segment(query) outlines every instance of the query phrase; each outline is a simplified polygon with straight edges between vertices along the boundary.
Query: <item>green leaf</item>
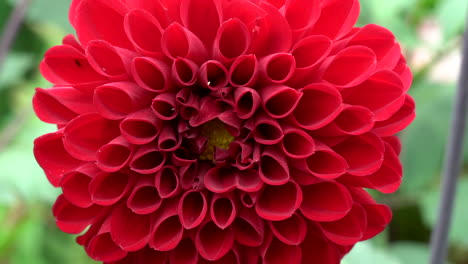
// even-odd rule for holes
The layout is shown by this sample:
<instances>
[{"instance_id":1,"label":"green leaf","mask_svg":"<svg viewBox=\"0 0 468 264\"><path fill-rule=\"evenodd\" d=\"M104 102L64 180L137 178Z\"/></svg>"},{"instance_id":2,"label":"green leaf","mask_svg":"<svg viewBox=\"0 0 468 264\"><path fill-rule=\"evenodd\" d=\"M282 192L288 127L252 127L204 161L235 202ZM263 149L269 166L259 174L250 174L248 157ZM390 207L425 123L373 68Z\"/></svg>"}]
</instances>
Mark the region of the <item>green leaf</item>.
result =
<instances>
[{"instance_id":1,"label":"green leaf","mask_svg":"<svg viewBox=\"0 0 468 264\"><path fill-rule=\"evenodd\" d=\"M341 263L344 264L376 264L374 263L383 264L404 264L387 252L372 245L371 241L360 242L360 243L356 244L349 254L344 257Z\"/></svg>"},{"instance_id":2,"label":"green leaf","mask_svg":"<svg viewBox=\"0 0 468 264\"><path fill-rule=\"evenodd\" d=\"M466 210L466 203L468 200L468 178L461 178L457 186L457 191L453 214L453 218L450 233L450 241L453 243L460 243L467 247L468 245L467 226L468 220L468 210ZM429 225L433 227L436 223L439 206L440 193L438 189L433 189L424 193L421 202L422 213L424 221Z\"/></svg>"},{"instance_id":3,"label":"green leaf","mask_svg":"<svg viewBox=\"0 0 468 264\"><path fill-rule=\"evenodd\" d=\"M0 74L0 89L5 88L16 83L17 82L24 79L25 74L31 67L33 61L33 57L29 54L25 53L11 52L7 57L4 65Z\"/></svg>"},{"instance_id":4,"label":"green leaf","mask_svg":"<svg viewBox=\"0 0 468 264\"><path fill-rule=\"evenodd\" d=\"M419 195L423 190L436 183L440 173L443 157L444 147L447 139L448 129L454 93L454 87L445 85L430 83L421 83L423 84L415 85L413 95L416 102L416 119L401 135L403 144L402 159L405 174L401 190L406 195L412 197Z\"/></svg>"},{"instance_id":5,"label":"green leaf","mask_svg":"<svg viewBox=\"0 0 468 264\"><path fill-rule=\"evenodd\" d=\"M436 14L438 19L442 26L445 37L449 39L455 36L461 32L465 24L465 20L467 16L466 12L467 8L467 4L466 0L443 0L445 1L440 1L438 7L437 5L437 10Z\"/></svg>"}]
</instances>

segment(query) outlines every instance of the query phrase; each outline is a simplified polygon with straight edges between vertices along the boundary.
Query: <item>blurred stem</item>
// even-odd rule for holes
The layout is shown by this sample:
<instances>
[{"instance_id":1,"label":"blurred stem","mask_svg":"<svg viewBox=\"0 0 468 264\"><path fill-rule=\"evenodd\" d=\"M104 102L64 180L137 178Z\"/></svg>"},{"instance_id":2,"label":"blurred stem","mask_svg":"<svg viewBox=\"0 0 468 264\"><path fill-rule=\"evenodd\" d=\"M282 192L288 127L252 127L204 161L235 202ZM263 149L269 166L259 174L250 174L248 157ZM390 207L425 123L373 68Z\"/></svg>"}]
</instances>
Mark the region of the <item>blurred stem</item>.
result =
<instances>
[{"instance_id":1,"label":"blurred stem","mask_svg":"<svg viewBox=\"0 0 468 264\"><path fill-rule=\"evenodd\" d=\"M1 72L8 53L14 41L22 23L27 9L32 0L18 0L16 5L7 22L3 35L0 40L0 72Z\"/></svg>"},{"instance_id":2,"label":"blurred stem","mask_svg":"<svg viewBox=\"0 0 468 264\"><path fill-rule=\"evenodd\" d=\"M442 188L438 219L431 238L431 264L440 264L445 262L447 254L448 238L451 222L458 178L460 173L463 155L463 148L464 134L468 105L468 32L465 32L462 52L462 64L454 106L453 110L449 141L447 145L444 166L444 170L441 188ZM468 18L466 24L468 29Z\"/></svg>"}]
</instances>

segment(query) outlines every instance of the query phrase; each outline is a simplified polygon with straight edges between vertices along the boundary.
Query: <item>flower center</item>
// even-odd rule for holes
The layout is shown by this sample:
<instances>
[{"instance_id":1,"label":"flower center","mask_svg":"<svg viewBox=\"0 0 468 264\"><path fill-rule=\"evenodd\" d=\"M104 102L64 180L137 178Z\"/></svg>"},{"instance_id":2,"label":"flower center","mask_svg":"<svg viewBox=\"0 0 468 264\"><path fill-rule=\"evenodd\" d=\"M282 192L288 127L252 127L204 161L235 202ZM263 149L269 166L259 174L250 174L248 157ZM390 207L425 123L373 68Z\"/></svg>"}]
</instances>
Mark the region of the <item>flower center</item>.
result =
<instances>
[{"instance_id":1,"label":"flower center","mask_svg":"<svg viewBox=\"0 0 468 264\"><path fill-rule=\"evenodd\" d=\"M206 137L207 137L208 141L206 150L200 155L199 160L208 160L212 161L214 159L214 155L215 147L223 149L228 149L230 145L234 138L228 131L225 127L224 123L218 119L215 119L203 125L201 130L201 134Z\"/></svg>"}]
</instances>

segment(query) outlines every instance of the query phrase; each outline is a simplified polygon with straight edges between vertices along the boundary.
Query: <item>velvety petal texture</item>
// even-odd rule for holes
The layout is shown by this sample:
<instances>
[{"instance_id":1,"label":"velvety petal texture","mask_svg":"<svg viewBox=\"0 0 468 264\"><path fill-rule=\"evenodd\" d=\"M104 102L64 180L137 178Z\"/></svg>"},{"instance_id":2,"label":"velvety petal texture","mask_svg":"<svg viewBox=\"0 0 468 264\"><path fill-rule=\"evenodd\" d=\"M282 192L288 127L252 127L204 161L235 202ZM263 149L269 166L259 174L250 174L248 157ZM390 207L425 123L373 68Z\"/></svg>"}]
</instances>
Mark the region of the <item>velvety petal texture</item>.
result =
<instances>
[{"instance_id":1,"label":"velvety petal texture","mask_svg":"<svg viewBox=\"0 0 468 264\"><path fill-rule=\"evenodd\" d=\"M373 237L385 229L393 217L390 208L375 201L364 188L385 193L396 192L402 181L403 170L399 158L401 143L396 135L415 119L415 102L407 93L413 78L395 36L389 30L377 25L355 26L359 13L359 0L72 0L69 19L77 34L64 37L62 44L48 49L40 65L41 74L54 85L50 88L37 88L32 103L37 116L44 122L57 125L58 130L37 138L34 143L34 154L50 183L63 191L52 208L58 228L67 233L80 234L77 241L91 258L106 264L311 264L337 264L356 243Z\"/></svg>"}]
</instances>

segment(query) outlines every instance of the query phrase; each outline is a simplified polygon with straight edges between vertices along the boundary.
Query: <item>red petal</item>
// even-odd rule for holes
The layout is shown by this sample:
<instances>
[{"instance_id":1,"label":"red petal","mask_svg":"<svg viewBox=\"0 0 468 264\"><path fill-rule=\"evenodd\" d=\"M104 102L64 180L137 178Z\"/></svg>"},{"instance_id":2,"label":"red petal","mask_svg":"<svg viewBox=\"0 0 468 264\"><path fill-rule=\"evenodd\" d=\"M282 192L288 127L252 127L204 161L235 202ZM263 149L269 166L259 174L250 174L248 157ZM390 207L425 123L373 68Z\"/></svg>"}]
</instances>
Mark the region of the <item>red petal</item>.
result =
<instances>
[{"instance_id":1,"label":"red petal","mask_svg":"<svg viewBox=\"0 0 468 264\"><path fill-rule=\"evenodd\" d=\"M210 216L213 221L219 228L224 229L231 225L235 219L237 214L236 204L232 197L228 196L222 196L216 193L212 198L211 202L210 211Z\"/></svg>"},{"instance_id":2,"label":"red petal","mask_svg":"<svg viewBox=\"0 0 468 264\"><path fill-rule=\"evenodd\" d=\"M151 177L141 177L138 182L134 186L130 195L127 201L127 207L137 214L146 215L151 213L155 211L160 207L162 203L162 199L159 194L154 184L154 179Z\"/></svg>"},{"instance_id":3,"label":"red petal","mask_svg":"<svg viewBox=\"0 0 468 264\"><path fill-rule=\"evenodd\" d=\"M126 173L122 172L111 172L113 173L102 172L94 177L91 181L89 185L89 192L90 192L92 201L97 204L106 206L114 204L120 200L129 190L132 187L130 175Z\"/></svg>"},{"instance_id":4,"label":"red petal","mask_svg":"<svg viewBox=\"0 0 468 264\"><path fill-rule=\"evenodd\" d=\"M214 40L218 29L222 20L222 15L221 4L219 0L182 0L180 7L180 15L184 26L189 30L199 37L208 49L211 49Z\"/></svg>"},{"instance_id":5,"label":"red petal","mask_svg":"<svg viewBox=\"0 0 468 264\"><path fill-rule=\"evenodd\" d=\"M173 61L172 68L172 75L177 84L181 86L190 86L194 84L197 80L198 75L197 74L199 69L198 65L194 62L188 59L178 57Z\"/></svg>"},{"instance_id":6,"label":"red petal","mask_svg":"<svg viewBox=\"0 0 468 264\"><path fill-rule=\"evenodd\" d=\"M63 193L64 197L70 202L75 205L80 207L85 208L92 206L93 204L89 190L89 184L94 177L101 172L93 163L87 163L78 168L64 175L60 183Z\"/></svg>"},{"instance_id":7,"label":"red petal","mask_svg":"<svg viewBox=\"0 0 468 264\"><path fill-rule=\"evenodd\" d=\"M234 90L235 112L238 114L239 118L246 119L252 117L260 105L261 98L259 94L254 89L246 87L239 87Z\"/></svg>"},{"instance_id":8,"label":"red petal","mask_svg":"<svg viewBox=\"0 0 468 264\"><path fill-rule=\"evenodd\" d=\"M110 231L112 239L122 250L129 251L136 251L142 249L148 243L151 225L150 221L150 217L146 215L139 215L134 213L128 208L124 204L115 209L111 215ZM127 229L131 226L131 232Z\"/></svg>"},{"instance_id":9,"label":"red petal","mask_svg":"<svg viewBox=\"0 0 468 264\"><path fill-rule=\"evenodd\" d=\"M253 131L253 135L256 142L266 145L272 145L277 143L281 141L284 135L281 127L277 120L264 114L262 114L257 116L255 123L255 127Z\"/></svg>"},{"instance_id":10,"label":"red petal","mask_svg":"<svg viewBox=\"0 0 468 264\"><path fill-rule=\"evenodd\" d=\"M177 23L173 23L167 28L163 34L162 39L161 46L164 53L167 56L171 59L175 59L178 57L191 59L192 60L199 64L203 63L208 58L208 54L206 48L200 39L193 33Z\"/></svg>"},{"instance_id":11,"label":"red petal","mask_svg":"<svg viewBox=\"0 0 468 264\"><path fill-rule=\"evenodd\" d=\"M178 206L178 213L180 221L185 229L190 229L195 228L199 226L205 218L208 210L208 204L206 196L204 193L192 190L184 193L180 199Z\"/></svg>"},{"instance_id":12,"label":"red petal","mask_svg":"<svg viewBox=\"0 0 468 264\"><path fill-rule=\"evenodd\" d=\"M129 71L128 66L135 55L134 53L127 50L118 48L112 45L105 41L101 40L95 40L88 43L86 50L86 54L89 62L96 72L106 77L119 80L128 79L127 75Z\"/></svg>"},{"instance_id":13,"label":"red petal","mask_svg":"<svg viewBox=\"0 0 468 264\"><path fill-rule=\"evenodd\" d=\"M164 62L160 60L155 59L146 57L138 57L133 60L131 67L132 74L137 84L143 88L151 92L162 92L167 91L171 89L172 85L170 81L170 66Z\"/></svg>"},{"instance_id":14,"label":"red petal","mask_svg":"<svg viewBox=\"0 0 468 264\"><path fill-rule=\"evenodd\" d=\"M158 146L160 150L169 152L178 149L182 143L182 138L180 134L172 126L168 125L167 125L162 128L162 129L159 135L158 142Z\"/></svg>"},{"instance_id":15,"label":"red petal","mask_svg":"<svg viewBox=\"0 0 468 264\"><path fill-rule=\"evenodd\" d=\"M111 172L117 171L121 169L128 164L130 160L133 153L133 146L128 142L121 136L119 136L110 142L99 149L97 156L96 165L104 171Z\"/></svg>"},{"instance_id":16,"label":"red petal","mask_svg":"<svg viewBox=\"0 0 468 264\"><path fill-rule=\"evenodd\" d=\"M182 240L178 245L173 251L171 251L170 259L170 263L173 264L197 264L199 259L199 256L196 248L194 242L189 238L185 238L187 239Z\"/></svg>"},{"instance_id":17,"label":"red petal","mask_svg":"<svg viewBox=\"0 0 468 264\"><path fill-rule=\"evenodd\" d=\"M110 83L97 87L94 93L94 104L101 115L106 118L114 120L122 119L131 113L140 109L148 105L151 99L151 94L137 85L131 82L118 82L114 83Z\"/></svg>"},{"instance_id":18,"label":"red petal","mask_svg":"<svg viewBox=\"0 0 468 264\"><path fill-rule=\"evenodd\" d=\"M415 116L415 104L414 100L411 96L406 94L405 97L405 101L402 107L393 115L389 119L382 121L376 123L374 128L372 131L378 135L382 137L391 136L399 132L405 128L414 120Z\"/></svg>"},{"instance_id":19,"label":"red petal","mask_svg":"<svg viewBox=\"0 0 468 264\"><path fill-rule=\"evenodd\" d=\"M307 232L307 228L305 220L301 216L297 214L293 214L291 217L282 221L274 221L268 222L271 229L274 235L282 242L289 245L300 245L304 240L306 236Z\"/></svg>"},{"instance_id":20,"label":"red petal","mask_svg":"<svg viewBox=\"0 0 468 264\"><path fill-rule=\"evenodd\" d=\"M320 84L312 84L300 90L303 94L297 106L293 111L293 115L297 123L304 129L313 130L324 126L333 121L340 112L342 107L342 99L340 94L335 87L322 83Z\"/></svg>"},{"instance_id":21,"label":"red petal","mask_svg":"<svg viewBox=\"0 0 468 264\"><path fill-rule=\"evenodd\" d=\"M265 111L268 114L275 119L279 119L287 116L294 111L297 106L298 105L303 94L299 92L292 88L286 86L280 85L275 85L273 86L267 86L261 88L260 93Z\"/></svg>"},{"instance_id":22,"label":"red petal","mask_svg":"<svg viewBox=\"0 0 468 264\"><path fill-rule=\"evenodd\" d=\"M251 42L251 38L249 30L243 22L236 18L232 18L223 23L218 30L217 35L214 42L213 53L214 58L218 60L223 63L231 62L238 57L246 53L250 48Z\"/></svg>"},{"instance_id":23,"label":"red petal","mask_svg":"<svg viewBox=\"0 0 468 264\"><path fill-rule=\"evenodd\" d=\"M263 252L263 264L283 264L285 263L298 264L301 262L302 255L301 248L296 245L291 245L285 244L276 238L272 236L269 243L261 247L264 247Z\"/></svg>"},{"instance_id":24,"label":"red petal","mask_svg":"<svg viewBox=\"0 0 468 264\"><path fill-rule=\"evenodd\" d=\"M146 145L141 147L136 151L130 164L130 169L136 172L143 174L151 174L156 172L160 170L164 164L166 158L165 154L160 152L161 151L154 146L150 145Z\"/></svg>"},{"instance_id":25,"label":"red petal","mask_svg":"<svg viewBox=\"0 0 468 264\"><path fill-rule=\"evenodd\" d=\"M158 171L156 175L155 182L155 186L161 198L169 198L175 196L180 192L179 179L179 173L176 167L169 166L165 166Z\"/></svg>"},{"instance_id":26,"label":"red petal","mask_svg":"<svg viewBox=\"0 0 468 264\"><path fill-rule=\"evenodd\" d=\"M251 54L252 55L242 55L235 59L230 68L229 75L229 79L232 86L238 87L243 86L252 87L255 83L257 79L258 69L258 63L255 55Z\"/></svg>"},{"instance_id":27,"label":"red petal","mask_svg":"<svg viewBox=\"0 0 468 264\"><path fill-rule=\"evenodd\" d=\"M116 46L128 49L132 47L124 31L124 16L128 9L122 1L118 0L82 0L80 4L77 7L75 14L75 26L79 40L85 47L90 40L102 39Z\"/></svg>"},{"instance_id":28,"label":"red petal","mask_svg":"<svg viewBox=\"0 0 468 264\"><path fill-rule=\"evenodd\" d=\"M63 142L65 148L69 154L81 160L90 161L95 160L97 152L101 147L109 142L120 134L117 123L103 118L99 115L95 113L88 113L80 116L72 120L65 128Z\"/></svg>"},{"instance_id":29,"label":"red petal","mask_svg":"<svg viewBox=\"0 0 468 264\"><path fill-rule=\"evenodd\" d=\"M34 142L34 155L38 163L44 171L49 181L53 186L58 187L64 174L80 166L83 162L72 157L65 149L63 145L63 131L61 130L56 132L44 135L38 138Z\"/></svg>"},{"instance_id":30,"label":"red petal","mask_svg":"<svg viewBox=\"0 0 468 264\"><path fill-rule=\"evenodd\" d=\"M161 26L162 28L166 28L172 21L167 5L166 6L160 1L162 0L126 0L127 4L128 4L129 8L137 8L142 9L150 13L158 22ZM177 4L177 1L171 1L171 3Z\"/></svg>"},{"instance_id":31,"label":"red petal","mask_svg":"<svg viewBox=\"0 0 468 264\"><path fill-rule=\"evenodd\" d=\"M311 156L315 151L315 142L311 136L304 131L300 129L290 127L284 129L284 135L281 146L285 154L289 157L294 159L305 158Z\"/></svg>"},{"instance_id":32,"label":"red petal","mask_svg":"<svg viewBox=\"0 0 468 264\"><path fill-rule=\"evenodd\" d=\"M355 0L323 0L323 5L321 13L319 18L310 32L310 34L317 35L323 35L328 37L332 39L338 39L343 36L347 34L353 27L358 19L360 8L359 1Z\"/></svg>"},{"instance_id":33,"label":"red petal","mask_svg":"<svg viewBox=\"0 0 468 264\"><path fill-rule=\"evenodd\" d=\"M270 185L282 185L288 182L290 178L289 172L288 163L283 154L276 149L271 147L266 147L261 155L258 168L260 177L264 182Z\"/></svg>"},{"instance_id":34,"label":"red petal","mask_svg":"<svg viewBox=\"0 0 468 264\"><path fill-rule=\"evenodd\" d=\"M174 201L170 201L170 202L163 205L163 207L158 210L159 214L155 217L151 234L150 239L149 245L154 249L160 251L168 251L172 250L177 247L182 238L183 233L184 229L182 225L179 220L177 213L177 206Z\"/></svg>"},{"instance_id":35,"label":"red petal","mask_svg":"<svg viewBox=\"0 0 468 264\"><path fill-rule=\"evenodd\" d=\"M130 143L135 144L142 145L150 142L154 140L160 132L161 126L161 121L156 117L151 109L147 108L133 113L124 119L120 124L120 129L121 133Z\"/></svg>"},{"instance_id":36,"label":"red petal","mask_svg":"<svg viewBox=\"0 0 468 264\"><path fill-rule=\"evenodd\" d=\"M163 30L156 18L146 11L141 9L134 9L126 14L124 22L125 28L126 33L130 41L135 49L146 56L160 57L162 54L161 43L161 39L163 32ZM151 32L150 34L147 32Z\"/></svg>"},{"instance_id":37,"label":"red petal","mask_svg":"<svg viewBox=\"0 0 468 264\"><path fill-rule=\"evenodd\" d=\"M209 60L203 64L200 68L199 75L199 80L201 85L212 90L217 90L226 87L229 81L227 69L219 62L215 60Z\"/></svg>"},{"instance_id":38,"label":"red petal","mask_svg":"<svg viewBox=\"0 0 468 264\"><path fill-rule=\"evenodd\" d=\"M339 220L332 222L324 222L320 223L321 228L324 234L328 239L337 244L342 245L352 245L363 239L367 227L366 214L365 210L359 204L355 203L350 212L346 216Z\"/></svg>"},{"instance_id":39,"label":"red petal","mask_svg":"<svg viewBox=\"0 0 468 264\"><path fill-rule=\"evenodd\" d=\"M318 221L334 221L343 218L351 209L353 204L352 198L346 187L341 184L334 182L323 182L301 187L302 189L304 197L300 209L304 216L311 220Z\"/></svg>"},{"instance_id":40,"label":"red petal","mask_svg":"<svg viewBox=\"0 0 468 264\"><path fill-rule=\"evenodd\" d=\"M204 258L212 261L217 260L224 256L232 248L234 241L234 234L231 228L221 229L213 222L208 222L201 226L196 235L195 245L198 250L199 254Z\"/></svg>"},{"instance_id":41,"label":"red petal","mask_svg":"<svg viewBox=\"0 0 468 264\"><path fill-rule=\"evenodd\" d=\"M259 69L263 76L264 82L269 83L284 83L289 80L292 76L296 68L296 64L294 56L288 53L277 53L270 55L263 58L259 61Z\"/></svg>"},{"instance_id":42,"label":"red petal","mask_svg":"<svg viewBox=\"0 0 468 264\"><path fill-rule=\"evenodd\" d=\"M104 222L104 223L98 233L93 237L90 240L86 247L86 251L91 258L98 261L108 262L115 261L122 259L127 255L127 251L123 250L117 245L115 243L112 239L110 232L110 221L108 220Z\"/></svg>"},{"instance_id":43,"label":"red petal","mask_svg":"<svg viewBox=\"0 0 468 264\"><path fill-rule=\"evenodd\" d=\"M95 205L87 208L83 208L75 206L68 201L62 194L57 199L52 209L57 225L59 229L66 233L75 234L79 234L87 227L91 224L102 210L102 207Z\"/></svg>"},{"instance_id":44,"label":"red petal","mask_svg":"<svg viewBox=\"0 0 468 264\"><path fill-rule=\"evenodd\" d=\"M307 28L315 24L315 23L319 18L321 12L322 6L322 0L288 0L285 5L285 13L284 15L288 22L292 30L299 30Z\"/></svg>"},{"instance_id":45,"label":"red petal","mask_svg":"<svg viewBox=\"0 0 468 264\"><path fill-rule=\"evenodd\" d=\"M274 186L266 185L262 191L257 201L255 209L259 216L267 220L277 221L287 219L298 209L301 204L303 197L301 188L295 183L290 181L283 185L278 186Z\"/></svg>"},{"instance_id":46,"label":"red petal","mask_svg":"<svg viewBox=\"0 0 468 264\"><path fill-rule=\"evenodd\" d=\"M236 241L241 244L250 247L256 247L262 244L264 239L265 233L265 227L263 219L259 218L255 211L247 209L242 209L238 216L233 223L232 226Z\"/></svg>"}]
</instances>

